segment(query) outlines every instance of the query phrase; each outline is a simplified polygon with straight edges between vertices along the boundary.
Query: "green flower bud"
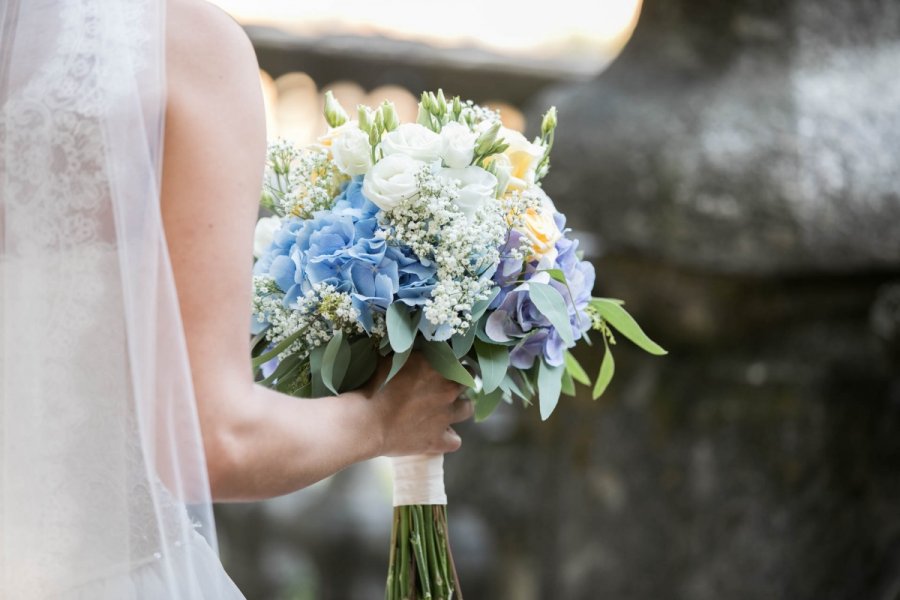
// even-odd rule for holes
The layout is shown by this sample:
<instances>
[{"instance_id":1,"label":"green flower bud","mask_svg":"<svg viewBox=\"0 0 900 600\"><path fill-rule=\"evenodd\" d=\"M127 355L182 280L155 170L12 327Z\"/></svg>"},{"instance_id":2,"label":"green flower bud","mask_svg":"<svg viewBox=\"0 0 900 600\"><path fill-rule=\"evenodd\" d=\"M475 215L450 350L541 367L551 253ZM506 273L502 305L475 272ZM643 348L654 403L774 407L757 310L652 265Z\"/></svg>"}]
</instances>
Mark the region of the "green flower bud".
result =
<instances>
[{"instance_id":1,"label":"green flower bud","mask_svg":"<svg viewBox=\"0 0 900 600\"><path fill-rule=\"evenodd\" d=\"M325 109L324 109L326 120L329 126L333 128L338 127L346 123L349 119L348 115L341 105L336 99L330 90L325 93Z\"/></svg>"},{"instance_id":2,"label":"green flower bud","mask_svg":"<svg viewBox=\"0 0 900 600\"><path fill-rule=\"evenodd\" d=\"M557 110L555 106L549 109L543 117L541 128L541 136L545 139L551 135L557 126L558 122L557 117Z\"/></svg>"},{"instance_id":3,"label":"green flower bud","mask_svg":"<svg viewBox=\"0 0 900 600\"><path fill-rule=\"evenodd\" d=\"M462 112L462 105L459 96L455 96L452 101L452 110L453 120L458 121Z\"/></svg>"},{"instance_id":4,"label":"green flower bud","mask_svg":"<svg viewBox=\"0 0 900 600\"><path fill-rule=\"evenodd\" d=\"M363 105L358 105L357 109L358 113L358 121L360 129L368 133L371 131L373 124L373 120L370 109Z\"/></svg>"},{"instance_id":5,"label":"green flower bud","mask_svg":"<svg viewBox=\"0 0 900 600\"><path fill-rule=\"evenodd\" d=\"M439 89L437 95L437 106L439 110L439 114L443 116L447 113L448 106L442 89Z\"/></svg>"},{"instance_id":6,"label":"green flower bud","mask_svg":"<svg viewBox=\"0 0 900 600\"><path fill-rule=\"evenodd\" d=\"M384 127L385 131L392 131L399 127L399 119L394 104L386 100L382 105L381 110L383 117Z\"/></svg>"},{"instance_id":7,"label":"green flower bud","mask_svg":"<svg viewBox=\"0 0 900 600\"><path fill-rule=\"evenodd\" d=\"M485 156L491 154L497 140L497 136L500 130L501 124L497 121L492 127L480 135L476 142L475 150L476 155Z\"/></svg>"}]
</instances>

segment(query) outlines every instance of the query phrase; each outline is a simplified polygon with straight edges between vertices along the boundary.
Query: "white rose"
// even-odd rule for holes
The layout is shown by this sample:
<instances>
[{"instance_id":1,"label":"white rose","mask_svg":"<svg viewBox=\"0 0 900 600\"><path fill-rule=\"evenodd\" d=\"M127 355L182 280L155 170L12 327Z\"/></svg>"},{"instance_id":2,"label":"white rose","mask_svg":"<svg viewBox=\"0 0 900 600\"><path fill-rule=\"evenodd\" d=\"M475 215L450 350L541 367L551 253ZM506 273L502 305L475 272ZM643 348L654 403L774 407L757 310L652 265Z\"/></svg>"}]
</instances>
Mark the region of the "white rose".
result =
<instances>
[{"instance_id":1,"label":"white rose","mask_svg":"<svg viewBox=\"0 0 900 600\"><path fill-rule=\"evenodd\" d=\"M276 216L264 217L257 222L254 235L254 244L253 249L254 257L258 258L268 249L272 242L275 234L281 228L281 222L280 218Z\"/></svg>"},{"instance_id":2,"label":"white rose","mask_svg":"<svg viewBox=\"0 0 900 600\"><path fill-rule=\"evenodd\" d=\"M475 145L478 135L472 131L466 126L454 121L446 124L440 134L442 145L441 155L445 164L449 167L461 169L470 165L474 157Z\"/></svg>"},{"instance_id":3,"label":"white rose","mask_svg":"<svg viewBox=\"0 0 900 600\"><path fill-rule=\"evenodd\" d=\"M509 146L504 153L511 163L511 170L509 182L511 188L523 190L535 182L535 171L544 154L544 146L530 142L519 132L502 127L497 137L503 139Z\"/></svg>"},{"instance_id":4,"label":"white rose","mask_svg":"<svg viewBox=\"0 0 900 600\"><path fill-rule=\"evenodd\" d=\"M493 200L497 184L497 178L492 174L481 167L470 166L462 169L448 168L442 168L440 176L446 181L456 181L460 182L459 196L456 201L457 205L470 220L476 212L486 202Z\"/></svg>"},{"instance_id":5,"label":"white rose","mask_svg":"<svg viewBox=\"0 0 900 600\"><path fill-rule=\"evenodd\" d=\"M372 169L366 174L363 185L363 195L383 210L390 210L398 205L404 199L414 197L418 192L417 174L426 163L403 154L395 154L386 157L376 163Z\"/></svg>"},{"instance_id":6,"label":"white rose","mask_svg":"<svg viewBox=\"0 0 900 600\"><path fill-rule=\"evenodd\" d=\"M396 129L383 135L381 142L381 148L385 156L404 154L415 159L428 162L441 158L442 142L441 137L436 133L418 123L407 123L400 126Z\"/></svg>"},{"instance_id":7,"label":"white rose","mask_svg":"<svg viewBox=\"0 0 900 600\"><path fill-rule=\"evenodd\" d=\"M368 135L357 127L346 128L340 135L333 138L331 144L332 155L335 163L341 171L351 176L361 175L366 173L372 165L372 153Z\"/></svg>"}]
</instances>

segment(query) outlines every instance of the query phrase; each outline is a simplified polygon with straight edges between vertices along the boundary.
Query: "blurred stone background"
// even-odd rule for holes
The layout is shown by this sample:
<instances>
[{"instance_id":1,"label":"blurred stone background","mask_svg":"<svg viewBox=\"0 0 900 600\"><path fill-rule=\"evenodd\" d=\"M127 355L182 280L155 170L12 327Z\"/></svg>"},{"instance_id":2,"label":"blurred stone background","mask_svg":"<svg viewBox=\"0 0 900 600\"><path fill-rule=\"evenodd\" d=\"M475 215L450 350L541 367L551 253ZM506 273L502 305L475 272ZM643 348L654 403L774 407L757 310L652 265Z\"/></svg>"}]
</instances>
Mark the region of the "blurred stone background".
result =
<instances>
[{"instance_id":1,"label":"blurred stone background","mask_svg":"<svg viewBox=\"0 0 900 600\"><path fill-rule=\"evenodd\" d=\"M387 37L303 36L247 25L272 88L303 80L312 103L331 81L362 100L375 89L403 98L439 86L456 95L505 105L504 114L533 133L546 106L558 105L561 123L547 190L588 245L598 269L597 294L622 297L646 329L671 352L661 359L618 345L616 380L602 400L565 399L548 423L541 423L537 411L504 406L484 424L461 426L465 449L446 460L453 542L467 599L890 600L900 599L900 2L884 0L733 0L658 0L645 2L632 37L614 63L594 73L474 48L449 50ZM386 569L390 513L389 480L383 463L357 466L298 494L262 503L218 507L223 559L248 598L380 598ZM295 127L320 127L320 123L294 116ZM580 358L595 371L600 361L588 352Z\"/></svg>"}]
</instances>

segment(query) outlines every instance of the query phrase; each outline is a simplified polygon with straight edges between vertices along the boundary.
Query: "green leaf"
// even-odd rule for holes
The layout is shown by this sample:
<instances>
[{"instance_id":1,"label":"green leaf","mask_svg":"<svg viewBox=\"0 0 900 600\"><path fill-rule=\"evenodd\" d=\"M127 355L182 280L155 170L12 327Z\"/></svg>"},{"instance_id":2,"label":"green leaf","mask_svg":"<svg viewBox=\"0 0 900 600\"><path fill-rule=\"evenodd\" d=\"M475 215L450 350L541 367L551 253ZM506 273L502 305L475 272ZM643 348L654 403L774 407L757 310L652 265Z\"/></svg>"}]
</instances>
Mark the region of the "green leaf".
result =
<instances>
[{"instance_id":1,"label":"green leaf","mask_svg":"<svg viewBox=\"0 0 900 600\"><path fill-rule=\"evenodd\" d=\"M664 355L668 352L654 342L648 337L630 314L619 304L615 301L603 298L596 298L591 300L591 304L609 324L634 343L649 353L655 355Z\"/></svg>"},{"instance_id":2,"label":"green leaf","mask_svg":"<svg viewBox=\"0 0 900 600\"><path fill-rule=\"evenodd\" d=\"M571 375L568 371L564 371L562 376L561 385L561 393L574 398L576 392L575 388L574 381Z\"/></svg>"},{"instance_id":3,"label":"green leaf","mask_svg":"<svg viewBox=\"0 0 900 600\"><path fill-rule=\"evenodd\" d=\"M466 370L455 356L450 346L445 342L426 341L422 346L422 351L425 357L435 370L448 379L470 388L475 387L475 382L470 373Z\"/></svg>"},{"instance_id":4,"label":"green leaf","mask_svg":"<svg viewBox=\"0 0 900 600\"><path fill-rule=\"evenodd\" d=\"M567 280L564 273L561 269L544 269L537 272L544 272L548 274L551 278L563 284L567 285Z\"/></svg>"},{"instance_id":5,"label":"green leaf","mask_svg":"<svg viewBox=\"0 0 900 600\"><path fill-rule=\"evenodd\" d=\"M457 358L461 358L467 354L471 348L475 339L477 330L477 323L474 323L467 331L465 334L455 334L451 339L451 343L454 353Z\"/></svg>"},{"instance_id":6,"label":"green leaf","mask_svg":"<svg viewBox=\"0 0 900 600\"><path fill-rule=\"evenodd\" d=\"M569 321L568 310L564 299L558 291L548 284L529 282L529 295L536 308L549 320L568 348L574 345L572 326Z\"/></svg>"},{"instance_id":7,"label":"green leaf","mask_svg":"<svg viewBox=\"0 0 900 600\"><path fill-rule=\"evenodd\" d=\"M565 367L562 365L557 367L551 366L541 360L538 369L538 383L540 412L542 420L547 420L557 405L561 391L562 377Z\"/></svg>"},{"instance_id":8,"label":"green leaf","mask_svg":"<svg viewBox=\"0 0 900 600\"><path fill-rule=\"evenodd\" d=\"M299 330L283 340L274 348L270 351L263 354L253 359L252 364L254 370L259 368L263 364L270 361L289 348L304 332L303 330Z\"/></svg>"},{"instance_id":9,"label":"green leaf","mask_svg":"<svg viewBox=\"0 0 900 600\"><path fill-rule=\"evenodd\" d=\"M414 322L412 317L407 307L401 303L397 302L390 305L387 310L386 317L387 331L391 347L396 352L405 352L411 348L415 339L417 326Z\"/></svg>"},{"instance_id":10,"label":"green leaf","mask_svg":"<svg viewBox=\"0 0 900 600\"><path fill-rule=\"evenodd\" d=\"M251 357L255 357L259 355L265 348L266 344L266 334L268 333L268 329L253 337L250 344L251 350Z\"/></svg>"},{"instance_id":11,"label":"green leaf","mask_svg":"<svg viewBox=\"0 0 900 600\"><path fill-rule=\"evenodd\" d=\"M615 371L615 365L612 353L607 346L604 356L602 360L598 377L593 389L592 397L595 401L604 393L612 379Z\"/></svg>"},{"instance_id":12,"label":"green leaf","mask_svg":"<svg viewBox=\"0 0 900 600\"><path fill-rule=\"evenodd\" d=\"M344 336L343 331L338 330L325 348L321 370L322 380L325 386L336 395L340 392L338 391L345 376L350 362L351 354L350 347Z\"/></svg>"},{"instance_id":13,"label":"green leaf","mask_svg":"<svg viewBox=\"0 0 900 600\"><path fill-rule=\"evenodd\" d=\"M399 372L406 363L412 352L412 348L402 353L394 353L392 357L392 363L391 368L385 380L381 385L381 389Z\"/></svg>"},{"instance_id":14,"label":"green leaf","mask_svg":"<svg viewBox=\"0 0 900 600\"><path fill-rule=\"evenodd\" d=\"M586 386L590 386L591 382L589 377L586 372L571 352L566 351L564 355L565 364L567 371L572 377L576 381Z\"/></svg>"},{"instance_id":15,"label":"green leaf","mask_svg":"<svg viewBox=\"0 0 900 600\"><path fill-rule=\"evenodd\" d=\"M515 378L509 373L507 373L500 385L501 389L520 398L524 401L531 403L531 395L524 392L515 380Z\"/></svg>"},{"instance_id":16,"label":"green leaf","mask_svg":"<svg viewBox=\"0 0 900 600\"><path fill-rule=\"evenodd\" d=\"M343 392L356 389L368 382L377 368L378 362L379 354L373 343L371 338L364 337L355 341L350 344L351 355L350 362L341 388Z\"/></svg>"},{"instance_id":17,"label":"green leaf","mask_svg":"<svg viewBox=\"0 0 900 600\"><path fill-rule=\"evenodd\" d=\"M260 384L266 387L271 387L277 381L279 381L285 378L295 370L298 370L302 362L297 355L293 355L286 358L278 364L274 371L266 378L259 382Z\"/></svg>"},{"instance_id":18,"label":"green leaf","mask_svg":"<svg viewBox=\"0 0 900 600\"><path fill-rule=\"evenodd\" d=\"M328 391L323 381L321 372L322 368L325 346L319 346L312 349L310 353L310 379L311 393L312 397L319 397L326 396Z\"/></svg>"},{"instance_id":19,"label":"green leaf","mask_svg":"<svg viewBox=\"0 0 900 600\"><path fill-rule=\"evenodd\" d=\"M495 410L501 401L503 396L503 390L499 388L490 393L474 394L475 408L475 418L476 422L481 422L488 418Z\"/></svg>"},{"instance_id":20,"label":"green leaf","mask_svg":"<svg viewBox=\"0 0 900 600\"><path fill-rule=\"evenodd\" d=\"M498 387L505 376L509 365L509 350L505 347L486 343L477 339L474 343L480 369L484 393L488 394L494 392Z\"/></svg>"},{"instance_id":21,"label":"green leaf","mask_svg":"<svg viewBox=\"0 0 900 600\"><path fill-rule=\"evenodd\" d=\"M489 297L483 300L478 301L474 303L471 313L473 322L477 322L485 312L491 303L500 292L500 287L494 287L491 291Z\"/></svg>"}]
</instances>

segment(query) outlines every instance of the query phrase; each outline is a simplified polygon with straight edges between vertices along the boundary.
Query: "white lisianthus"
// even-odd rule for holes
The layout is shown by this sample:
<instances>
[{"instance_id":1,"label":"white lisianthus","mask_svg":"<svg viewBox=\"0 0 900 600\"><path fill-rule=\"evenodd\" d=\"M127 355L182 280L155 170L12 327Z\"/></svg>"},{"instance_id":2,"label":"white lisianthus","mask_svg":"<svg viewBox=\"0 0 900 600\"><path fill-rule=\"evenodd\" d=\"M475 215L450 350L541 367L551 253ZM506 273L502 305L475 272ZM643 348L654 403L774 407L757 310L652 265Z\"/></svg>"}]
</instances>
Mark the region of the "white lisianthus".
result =
<instances>
[{"instance_id":1,"label":"white lisianthus","mask_svg":"<svg viewBox=\"0 0 900 600\"><path fill-rule=\"evenodd\" d=\"M275 234L281 228L281 221L279 217L275 216L261 218L257 223L254 235L254 244L253 249L254 257L259 258L268 249L272 242Z\"/></svg>"},{"instance_id":2,"label":"white lisianthus","mask_svg":"<svg viewBox=\"0 0 900 600\"><path fill-rule=\"evenodd\" d=\"M422 161L431 162L441 157L442 143L441 136L420 124L414 123L401 124L397 129L383 135L380 146L385 156L400 154Z\"/></svg>"},{"instance_id":3,"label":"white lisianthus","mask_svg":"<svg viewBox=\"0 0 900 600\"><path fill-rule=\"evenodd\" d=\"M519 132L505 128L501 128L498 138L503 139L509 146L504 154L510 160L511 168L509 186L515 189L523 190L535 182L535 173L538 165L543 157L545 150L542 145L530 142Z\"/></svg>"},{"instance_id":4,"label":"white lisianthus","mask_svg":"<svg viewBox=\"0 0 900 600\"><path fill-rule=\"evenodd\" d=\"M458 181L460 185L459 193L455 203L469 219L473 218L477 210L483 206L486 202L493 201L497 184L497 178L492 174L481 167L469 166L461 169L453 168L445 168L441 169L440 177L445 181Z\"/></svg>"},{"instance_id":5,"label":"white lisianthus","mask_svg":"<svg viewBox=\"0 0 900 600\"><path fill-rule=\"evenodd\" d=\"M366 174L363 185L363 194L372 202L383 210L388 211L397 206L402 200L414 197L418 192L417 175L426 163L415 159L405 154L393 154L384 158L376 163L372 169Z\"/></svg>"},{"instance_id":6,"label":"white lisianthus","mask_svg":"<svg viewBox=\"0 0 900 600\"><path fill-rule=\"evenodd\" d=\"M333 138L331 142L331 149L334 162L340 170L348 175L353 176L365 174L372 165L372 150L368 135L357 127L349 127Z\"/></svg>"},{"instance_id":7,"label":"white lisianthus","mask_svg":"<svg viewBox=\"0 0 900 600\"><path fill-rule=\"evenodd\" d=\"M471 165L474 158L475 145L478 135L470 130L467 126L454 121L446 124L440 134L442 145L441 155L445 164L450 168L461 169Z\"/></svg>"},{"instance_id":8,"label":"white lisianthus","mask_svg":"<svg viewBox=\"0 0 900 600\"><path fill-rule=\"evenodd\" d=\"M496 174L498 181L498 196L504 196L508 188L512 172L512 164L509 158L504 154L498 154L491 157L486 161L493 169Z\"/></svg>"}]
</instances>

